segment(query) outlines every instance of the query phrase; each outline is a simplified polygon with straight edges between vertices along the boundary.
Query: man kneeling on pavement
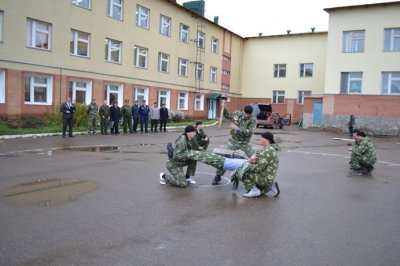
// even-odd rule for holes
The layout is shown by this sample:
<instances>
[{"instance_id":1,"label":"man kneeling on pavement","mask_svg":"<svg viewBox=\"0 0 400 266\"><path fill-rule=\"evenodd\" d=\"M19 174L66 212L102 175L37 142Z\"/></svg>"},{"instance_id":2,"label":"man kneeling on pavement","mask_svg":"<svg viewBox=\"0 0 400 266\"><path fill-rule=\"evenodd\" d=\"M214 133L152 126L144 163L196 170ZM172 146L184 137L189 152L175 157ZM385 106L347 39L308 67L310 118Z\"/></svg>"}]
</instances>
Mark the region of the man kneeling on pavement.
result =
<instances>
[{"instance_id":1,"label":"man kneeling on pavement","mask_svg":"<svg viewBox=\"0 0 400 266\"><path fill-rule=\"evenodd\" d=\"M349 148L351 153L350 160L350 165L351 175L364 175L369 174L373 171L374 167L373 166L377 160L376 156L376 152L374 146L364 132L359 130L355 130L353 134L355 141L355 145L354 149Z\"/></svg>"},{"instance_id":2,"label":"man kneeling on pavement","mask_svg":"<svg viewBox=\"0 0 400 266\"><path fill-rule=\"evenodd\" d=\"M261 136L261 143L264 148L258 156L252 156L249 160L243 159L226 158L220 155L211 152L186 149L189 145L191 139L196 136L190 132L194 126L186 126L184 134L179 137L176 143L172 158L167 163L167 168L172 175L160 173L160 184L169 184L181 187L187 187L186 179L183 173L182 167L193 161L199 161L212 166L220 170L234 170L231 180L234 188L237 189L239 181L242 181L247 192L242 196L247 197L256 197L266 193L271 190L275 192L275 196L279 195L279 189L278 184L274 181L277 171L279 162L277 152L279 149L274 140L272 133L268 132L264 132ZM182 139L186 140L185 147ZM171 146L168 151L171 152Z\"/></svg>"}]
</instances>

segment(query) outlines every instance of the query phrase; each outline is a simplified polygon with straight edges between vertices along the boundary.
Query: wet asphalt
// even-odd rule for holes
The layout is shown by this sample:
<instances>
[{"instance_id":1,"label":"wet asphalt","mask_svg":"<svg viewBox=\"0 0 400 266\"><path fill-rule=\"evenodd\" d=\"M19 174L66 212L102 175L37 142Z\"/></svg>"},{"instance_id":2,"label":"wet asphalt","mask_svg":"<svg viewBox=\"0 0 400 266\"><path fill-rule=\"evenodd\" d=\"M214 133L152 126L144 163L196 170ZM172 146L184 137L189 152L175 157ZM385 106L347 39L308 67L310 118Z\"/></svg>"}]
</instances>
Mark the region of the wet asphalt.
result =
<instances>
[{"instance_id":1,"label":"wet asphalt","mask_svg":"<svg viewBox=\"0 0 400 266\"><path fill-rule=\"evenodd\" d=\"M301 130L294 126L272 131L282 150L279 154L280 164L277 178L282 194L277 198L267 196L251 199L242 198L244 191L242 184L236 192L230 187L228 171L220 186L210 186L215 170L199 162L195 179L197 183L184 189L158 184L159 173L166 170L166 144L175 140L183 129L172 129L166 133L156 133L110 136L96 136L81 135L64 139L59 136L0 140L0 265L400 265L400 137L371 138L377 149L378 161L372 176L354 177L348 175L348 140L334 140L333 138L349 138L345 133ZM229 124L224 124L220 130L216 126L204 128L211 140L210 149L227 145ZM258 135L254 135L252 141L260 149ZM266 130L259 128L257 134Z\"/></svg>"}]
</instances>

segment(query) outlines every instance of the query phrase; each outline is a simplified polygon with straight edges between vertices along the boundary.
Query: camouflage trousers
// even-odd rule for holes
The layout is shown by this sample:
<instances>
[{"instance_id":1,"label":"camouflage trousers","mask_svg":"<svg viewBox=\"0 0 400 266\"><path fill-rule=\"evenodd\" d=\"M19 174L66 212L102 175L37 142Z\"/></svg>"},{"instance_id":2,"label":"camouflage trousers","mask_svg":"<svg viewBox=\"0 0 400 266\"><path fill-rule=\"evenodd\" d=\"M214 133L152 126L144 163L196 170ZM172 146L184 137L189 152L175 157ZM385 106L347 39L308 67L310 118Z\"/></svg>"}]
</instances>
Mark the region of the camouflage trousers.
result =
<instances>
[{"instance_id":1,"label":"camouflage trousers","mask_svg":"<svg viewBox=\"0 0 400 266\"><path fill-rule=\"evenodd\" d=\"M104 134L108 134L108 130L109 122L108 118L102 118L100 119L101 133Z\"/></svg>"},{"instance_id":2,"label":"camouflage trousers","mask_svg":"<svg viewBox=\"0 0 400 266\"><path fill-rule=\"evenodd\" d=\"M97 117L95 116L89 116L88 119L88 132L91 133L93 132L94 134L96 131L96 127Z\"/></svg>"},{"instance_id":3,"label":"camouflage trousers","mask_svg":"<svg viewBox=\"0 0 400 266\"><path fill-rule=\"evenodd\" d=\"M357 169L366 168L375 164L376 160L376 158L375 157L363 156L359 156L352 153L350 162L352 170L353 169Z\"/></svg>"},{"instance_id":4,"label":"camouflage trousers","mask_svg":"<svg viewBox=\"0 0 400 266\"><path fill-rule=\"evenodd\" d=\"M242 166L235 170L232 174L231 180L235 190L238 186L239 180L242 181L245 188L248 191L254 187L255 185L261 192L262 193L267 193L270 189L273 183L274 183L274 179L270 177L266 176L260 175L260 173L253 172L248 168L249 164L250 163L244 163Z\"/></svg>"},{"instance_id":5,"label":"camouflage trousers","mask_svg":"<svg viewBox=\"0 0 400 266\"><path fill-rule=\"evenodd\" d=\"M123 130L126 135L129 129L129 133L133 133L132 122L132 117L123 117Z\"/></svg>"},{"instance_id":6,"label":"camouflage trousers","mask_svg":"<svg viewBox=\"0 0 400 266\"><path fill-rule=\"evenodd\" d=\"M227 149L234 151L236 150L240 150L246 153L247 156L250 157L253 155L255 155L255 151L253 145L249 142L239 142L231 138L230 138L228 142ZM226 173L225 172L224 170L217 170L216 174L222 176Z\"/></svg>"}]
</instances>

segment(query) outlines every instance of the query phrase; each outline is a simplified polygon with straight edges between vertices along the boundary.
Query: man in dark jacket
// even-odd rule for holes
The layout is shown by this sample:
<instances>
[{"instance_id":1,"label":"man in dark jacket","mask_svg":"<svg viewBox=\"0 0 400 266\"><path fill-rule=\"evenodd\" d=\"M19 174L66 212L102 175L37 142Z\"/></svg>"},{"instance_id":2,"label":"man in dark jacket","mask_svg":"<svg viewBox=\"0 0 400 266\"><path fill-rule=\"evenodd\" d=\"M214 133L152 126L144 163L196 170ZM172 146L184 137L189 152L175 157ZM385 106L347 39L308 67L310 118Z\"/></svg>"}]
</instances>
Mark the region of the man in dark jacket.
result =
<instances>
[{"instance_id":1,"label":"man in dark jacket","mask_svg":"<svg viewBox=\"0 0 400 266\"><path fill-rule=\"evenodd\" d=\"M150 111L150 109L148 105L146 105L146 100L142 100L142 104L139 108L140 124L140 132L143 133L143 125L145 129L146 134L147 132L148 134L148 119Z\"/></svg>"},{"instance_id":2,"label":"man in dark jacket","mask_svg":"<svg viewBox=\"0 0 400 266\"><path fill-rule=\"evenodd\" d=\"M68 124L69 130L69 137L73 137L73 133L72 135L73 129L73 114L76 110L74 106L71 102L71 98L69 97L67 97L66 102L61 105L60 108L60 112L64 113L63 114L63 129L62 127L63 138L65 138L66 134L66 128Z\"/></svg>"},{"instance_id":3,"label":"man in dark jacket","mask_svg":"<svg viewBox=\"0 0 400 266\"><path fill-rule=\"evenodd\" d=\"M121 117L121 112L120 107L119 107L117 102L115 101L114 100L113 106L110 107L110 122L111 134L119 134L118 125L119 127L119 121Z\"/></svg>"},{"instance_id":4,"label":"man in dark jacket","mask_svg":"<svg viewBox=\"0 0 400 266\"><path fill-rule=\"evenodd\" d=\"M162 132L162 128L164 128L164 132L166 132L166 125L168 121L169 118L168 109L167 109L165 104L163 103L161 108L160 109L160 124L159 131Z\"/></svg>"},{"instance_id":5,"label":"man in dark jacket","mask_svg":"<svg viewBox=\"0 0 400 266\"><path fill-rule=\"evenodd\" d=\"M137 133L137 128L139 120L139 101L137 100L135 100L134 104L131 109L132 110L133 124L133 132Z\"/></svg>"}]
</instances>

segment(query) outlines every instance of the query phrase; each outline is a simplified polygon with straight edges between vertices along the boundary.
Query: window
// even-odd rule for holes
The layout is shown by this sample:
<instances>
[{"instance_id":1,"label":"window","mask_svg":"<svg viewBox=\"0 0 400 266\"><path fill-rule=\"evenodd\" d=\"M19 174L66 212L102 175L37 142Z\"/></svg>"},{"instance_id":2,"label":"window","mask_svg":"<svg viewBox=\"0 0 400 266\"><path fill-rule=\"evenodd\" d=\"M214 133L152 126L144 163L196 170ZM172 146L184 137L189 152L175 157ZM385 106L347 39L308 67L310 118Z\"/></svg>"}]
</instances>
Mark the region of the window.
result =
<instances>
[{"instance_id":1,"label":"window","mask_svg":"<svg viewBox=\"0 0 400 266\"><path fill-rule=\"evenodd\" d=\"M384 32L384 51L400 51L400 28L394 28L390 29L385 29Z\"/></svg>"},{"instance_id":2,"label":"window","mask_svg":"<svg viewBox=\"0 0 400 266\"><path fill-rule=\"evenodd\" d=\"M198 31L197 34L197 48L203 48L204 50L205 46L205 34L202 32Z\"/></svg>"},{"instance_id":3,"label":"window","mask_svg":"<svg viewBox=\"0 0 400 266\"><path fill-rule=\"evenodd\" d=\"M51 50L51 45L50 41L51 37L51 25L47 23L37 21L29 19L27 20L26 45L29 47L47 50Z\"/></svg>"},{"instance_id":4,"label":"window","mask_svg":"<svg viewBox=\"0 0 400 266\"><path fill-rule=\"evenodd\" d=\"M180 25L180 42L187 43L189 42L189 27L187 25L181 24Z\"/></svg>"},{"instance_id":5,"label":"window","mask_svg":"<svg viewBox=\"0 0 400 266\"><path fill-rule=\"evenodd\" d=\"M143 28L149 29L149 24L150 10L141 6L137 5L136 10L136 25Z\"/></svg>"},{"instance_id":6,"label":"window","mask_svg":"<svg viewBox=\"0 0 400 266\"><path fill-rule=\"evenodd\" d=\"M223 55L223 61L231 61L231 58L227 56Z\"/></svg>"},{"instance_id":7,"label":"window","mask_svg":"<svg viewBox=\"0 0 400 266\"><path fill-rule=\"evenodd\" d=\"M136 88L135 89L135 99L139 101L139 105L143 104L142 103L142 100L146 100L147 103L149 103L148 95L149 93L149 88L145 87L138 87Z\"/></svg>"},{"instance_id":8,"label":"window","mask_svg":"<svg viewBox=\"0 0 400 266\"><path fill-rule=\"evenodd\" d=\"M213 37L212 39L211 37L211 49L212 53L218 53L219 44L219 40Z\"/></svg>"},{"instance_id":9,"label":"window","mask_svg":"<svg viewBox=\"0 0 400 266\"><path fill-rule=\"evenodd\" d=\"M226 70L222 70L222 74L226 76L230 76L230 71Z\"/></svg>"},{"instance_id":10,"label":"window","mask_svg":"<svg viewBox=\"0 0 400 266\"><path fill-rule=\"evenodd\" d=\"M25 103L32 104L52 104L52 77L46 76L27 75L25 78Z\"/></svg>"},{"instance_id":11,"label":"window","mask_svg":"<svg viewBox=\"0 0 400 266\"><path fill-rule=\"evenodd\" d=\"M196 67L195 78L197 80L203 80L203 69L204 65L199 63L196 63Z\"/></svg>"},{"instance_id":12,"label":"window","mask_svg":"<svg viewBox=\"0 0 400 266\"><path fill-rule=\"evenodd\" d=\"M147 68L147 59L148 49L136 46L135 46L134 50L134 54L135 58L134 65L136 67L143 68Z\"/></svg>"},{"instance_id":13,"label":"window","mask_svg":"<svg viewBox=\"0 0 400 266\"><path fill-rule=\"evenodd\" d=\"M188 73L188 60L186 59L179 58L178 65L178 75L181 76L187 77Z\"/></svg>"},{"instance_id":14,"label":"window","mask_svg":"<svg viewBox=\"0 0 400 266\"><path fill-rule=\"evenodd\" d=\"M383 94L400 94L400 72L382 72L382 85L381 90Z\"/></svg>"},{"instance_id":15,"label":"window","mask_svg":"<svg viewBox=\"0 0 400 266\"><path fill-rule=\"evenodd\" d=\"M91 1L89 0L72 0L72 2L71 0L72 4L83 8L90 9Z\"/></svg>"},{"instance_id":16,"label":"window","mask_svg":"<svg viewBox=\"0 0 400 266\"><path fill-rule=\"evenodd\" d=\"M364 52L365 31L349 31L343 33L343 52L346 53L355 53Z\"/></svg>"},{"instance_id":17,"label":"window","mask_svg":"<svg viewBox=\"0 0 400 266\"><path fill-rule=\"evenodd\" d=\"M313 75L313 64L311 63L307 63L309 64L300 64L300 77L312 77Z\"/></svg>"},{"instance_id":18,"label":"window","mask_svg":"<svg viewBox=\"0 0 400 266\"><path fill-rule=\"evenodd\" d=\"M0 10L0 42L4 41L3 40L3 11Z\"/></svg>"},{"instance_id":19,"label":"window","mask_svg":"<svg viewBox=\"0 0 400 266\"><path fill-rule=\"evenodd\" d=\"M298 99L297 103L300 104L304 104L304 96L308 96L311 95L311 91L298 91Z\"/></svg>"},{"instance_id":20,"label":"window","mask_svg":"<svg viewBox=\"0 0 400 266\"><path fill-rule=\"evenodd\" d=\"M90 104L92 96L92 83L91 81L79 80L72 80L71 82L70 80L69 93L69 97L71 97L72 101L77 103L84 104Z\"/></svg>"},{"instance_id":21,"label":"window","mask_svg":"<svg viewBox=\"0 0 400 266\"><path fill-rule=\"evenodd\" d=\"M108 104L111 105L116 101L120 106L123 105L123 85L122 85L109 84L105 85L105 99L106 99Z\"/></svg>"},{"instance_id":22,"label":"window","mask_svg":"<svg viewBox=\"0 0 400 266\"><path fill-rule=\"evenodd\" d=\"M70 51L72 55L88 57L89 55L89 34L73 30L71 32Z\"/></svg>"},{"instance_id":23,"label":"window","mask_svg":"<svg viewBox=\"0 0 400 266\"><path fill-rule=\"evenodd\" d=\"M275 64L274 67L274 77L278 78L282 78L286 77L286 64Z\"/></svg>"},{"instance_id":24,"label":"window","mask_svg":"<svg viewBox=\"0 0 400 266\"><path fill-rule=\"evenodd\" d=\"M285 103L285 91L283 90L274 90L273 92L273 96L272 103L277 104L281 104Z\"/></svg>"},{"instance_id":25,"label":"window","mask_svg":"<svg viewBox=\"0 0 400 266\"><path fill-rule=\"evenodd\" d=\"M194 110L199 111L203 111L204 109L204 95L195 95L195 97Z\"/></svg>"},{"instance_id":26,"label":"window","mask_svg":"<svg viewBox=\"0 0 400 266\"><path fill-rule=\"evenodd\" d=\"M161 72L168 73L169 71L169 54L159 53L159 71Z\"/></svg>"},{"instance_id":27,"label":"window","mask_svg":"<svg viewBox=\"0 0 400 266\"><path fill-rule=\"evenodd\" d=\"M105 60L110 62L119 63L121 62L121 42L110 39L105 39Z\"/></svg>"},{"instance_id":28,"label":"window","mask_svg":"<svg viewBox=\"0 0 400 266\"><path fill-rule=\"evenodd\" d=\"M210 67L210 82L215 83L217 82L217 68L215 67Z\"/></svg>"},{"instance_id":29,"label":"window","mask_svg":"<svg viewBox=\"0 0 400 266\"><path fill-rule=\"evenodd\" d=\"M166 36L170 36L171 26L171 19L165 16L161 15L160 22L160 32L161 34Z\"/></svg>"},{"instance_id":30,"label":"window","mask_svg":"<svg viewBox=\"0 0 400 266\"><path fill-rule=\"evenodd\" d=\"M5 71L1 71L0 69L0 103L5 103Z\"/></svg>"},{"instance_id":31,"label":"window","mask_svg":"<svg viewBox=\"0 0 400 266\"><path fill-rule=\"evenodd\" d=\"M362 79L362 72L342 72L341 75L341 93L350 94L354 94L361 93Z\"/></svg>"},{"instance_id":32,"label":"window","mask_svg":"<svg viewBox=\"0 0 400 266\"><path fill-rule=\"evenodd\" d=\"M123 0L108 0L108 16L120 20L122 20L123 16L122 11L123 13Z\"/></svg>"},{"instance_id":33,"label":"window","mask_svg":"<svg viewBox=\"0 0 400 266\"><path fill-rule=\"evenodd\" d=\"M161 105L164 104L165 104L168 109L170 108L170 91L168 91L160 90L158 93L158 99L159 107L163 106Z\"/></svg>"},{"instance_id":34,"label":"window","mask_svg":"<svg viewBox=\"0 0 400 266\"><path fill-rule=\"evenodd\" d=\"M180 92L182 93L178 93L178 108L176 109L181 110L187 110L188 108L188 93L184 93Z\"/></svg>"},{"instance_id":35,"label":"window","mask_svg":"<svg viewBox=\"0 0 400 266\"><path fill-rule=\"evenodd\" d=\"M230 89L230 84L222 83L221 84L221 88L224 89Z\"/></svg>"}]
</instances>

